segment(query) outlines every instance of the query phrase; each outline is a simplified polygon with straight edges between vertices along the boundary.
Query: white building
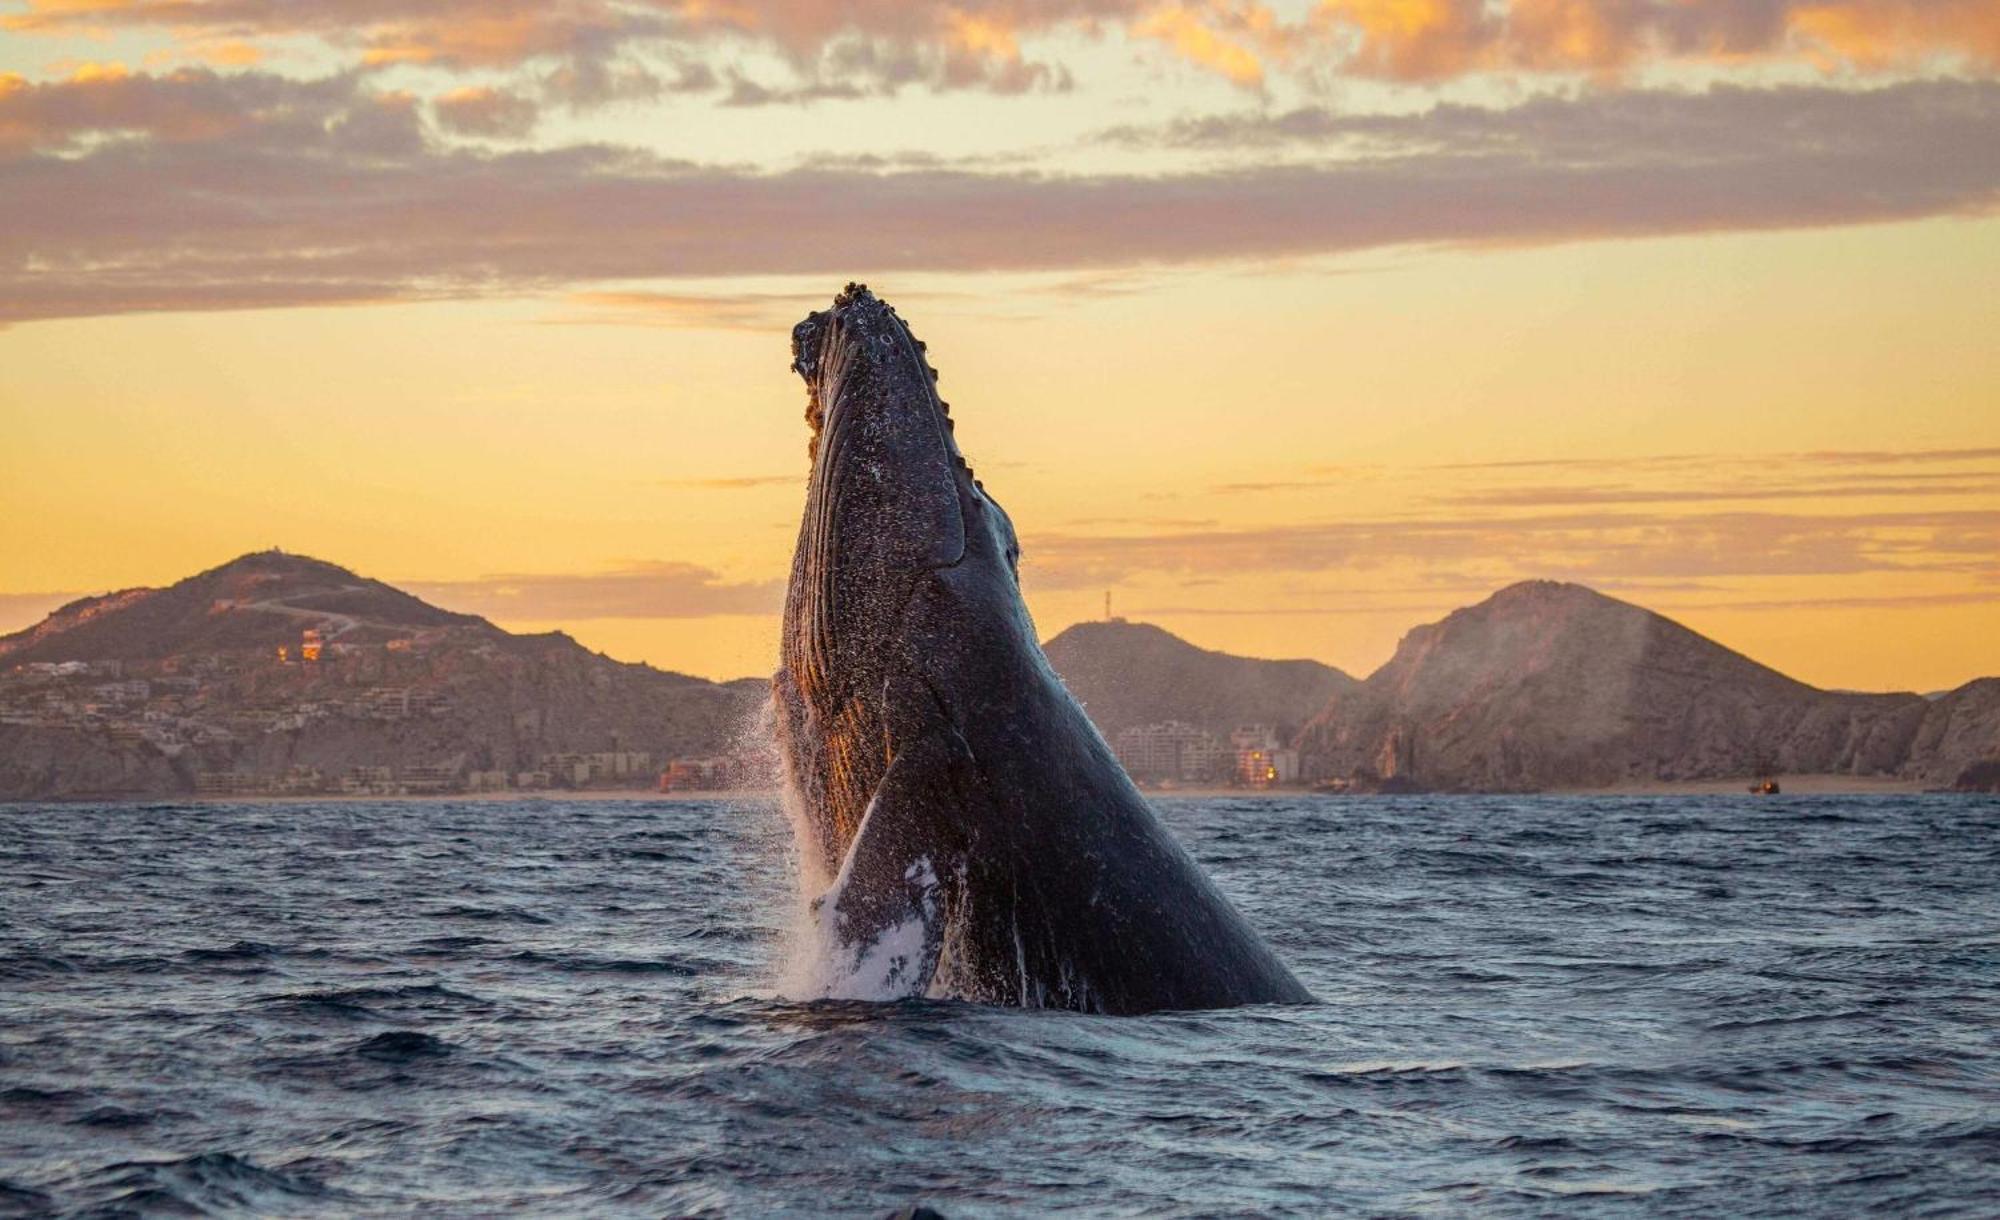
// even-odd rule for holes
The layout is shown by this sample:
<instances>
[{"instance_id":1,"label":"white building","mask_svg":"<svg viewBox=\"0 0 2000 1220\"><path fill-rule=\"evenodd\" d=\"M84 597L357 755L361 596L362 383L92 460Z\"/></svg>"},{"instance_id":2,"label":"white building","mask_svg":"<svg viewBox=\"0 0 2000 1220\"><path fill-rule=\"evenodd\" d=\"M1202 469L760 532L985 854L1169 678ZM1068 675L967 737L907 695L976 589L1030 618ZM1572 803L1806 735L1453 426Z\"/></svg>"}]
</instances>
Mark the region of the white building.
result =
<instances>
[{"instance_id":1,"label":"white building","mask_svg":"<svg viewBox=\"0 0 2000 1220\"><path fill-rule=\"evenodd\" d=\"M1119 733L1113 747L1120 764L1135 778L1155 780L1168 779L1190 781L1213 778L1225 753L1213 734L1183 722L1170 722L1127 728Z\"/></svg>"}]
</instances>

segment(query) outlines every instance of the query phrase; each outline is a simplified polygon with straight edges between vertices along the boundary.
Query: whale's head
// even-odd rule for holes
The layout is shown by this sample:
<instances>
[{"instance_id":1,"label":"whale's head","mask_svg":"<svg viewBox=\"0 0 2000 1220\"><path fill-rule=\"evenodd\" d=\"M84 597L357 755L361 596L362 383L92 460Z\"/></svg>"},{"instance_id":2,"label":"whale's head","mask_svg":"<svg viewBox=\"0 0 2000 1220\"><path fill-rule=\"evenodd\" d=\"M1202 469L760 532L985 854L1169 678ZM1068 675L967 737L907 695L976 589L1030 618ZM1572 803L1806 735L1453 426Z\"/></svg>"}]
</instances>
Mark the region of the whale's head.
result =
<instances>
[{"instance_id":1,"label":"whale's head","mask_svg":"<svg viewBox=\"0 0 2000 1220\"><path fill-rule=\"evenodd\" d=\"M850 284L826 310L811 313L793 332L793 367L807 384L812 467L786 603L780 683L781 714L812 720L793 734L802 744L790 752L795 769L805 753L807 774L793 776L823 813L823 845L832 861L844 850L903 728L933 712L921 677L922 661L969 628L934 612L935 590L945 576L993 587L1018 604L1014 572L1018 548L1007 514L985 494L956 445L951 418L921 344L893 309L862 286Z\"/></svg>"},{"instance_id":2,"label":"whale's head","mask_svg":"<svg viewBox=\"0 0 2000 1220\"><path fill-rule=\"evenodd\" d=\"M861 286L850 284L827 310L812 313L793 330L793 367L807 383L812 469L788 607L812 636L786 642L799 648L795 677L834 697L865 676L867 644L880 636L913 583L928 573L960 563L966 549L966 524L960 492L964 463L952 438L952 425L920 343L891 307Z\"/></svg>"}]
</instances>

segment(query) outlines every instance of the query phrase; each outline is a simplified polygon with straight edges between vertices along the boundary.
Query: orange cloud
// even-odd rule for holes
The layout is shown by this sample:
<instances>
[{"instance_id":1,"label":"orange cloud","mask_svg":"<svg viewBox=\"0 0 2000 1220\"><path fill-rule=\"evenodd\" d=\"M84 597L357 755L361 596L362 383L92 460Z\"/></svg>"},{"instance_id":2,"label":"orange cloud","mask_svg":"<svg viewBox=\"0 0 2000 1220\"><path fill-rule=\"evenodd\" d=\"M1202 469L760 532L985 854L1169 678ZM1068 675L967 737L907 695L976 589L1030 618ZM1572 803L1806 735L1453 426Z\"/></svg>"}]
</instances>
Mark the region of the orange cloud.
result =
<instances>
[{"instance_id":1,"label":"orange cloud","mask_svg":"<svg viewBox=\"0 0 2000 1220\"><path fill-rule=\"evenodd\" d=\"M1803 42L1837 60L1868 67L1889 66L1938 51L1953 51L2000 66L2000 6L1987 0L1876 0L1871 3L1837 2L1802 5L1791 14L1791 30Z\"/></svg>"},{"instance_id":2,"label":"orange cloud","mask_svg":"<svg viewBox=\"0 0 2000 1220\"><path fill-rule=\"evenodd\" d=\"M1032 35L1118 30L1246 87L1260 87L1277 62L1419 82L1500 70L1615 72L1644 62L1787 60L1872 70L1905 67L1938 55L2000 65L2000 4L1983 0L1322 0L1302 19L1285 20L1258 0L287 0L25 0L25 9L0 16L0 29L51 34L151 26L207 48L214 63L253 63L259 38L307 35L359 54L364 65L415 63L448 69L505 67L548 58L604 65L630 46L647 44L693 55L721 38L752 39L788 58L807 88L772 92L798 101L924 82L936 88L976 87L1008 92L1066 81L1060 64L1028 62L1021 42Z\"/></svg>"},{"instance_id":3,"label":"orange cloud","mask_svg":"<svg viewBox=\"0 0 2000 1220\"><path fill-rule=\"evenodd\" d=\"M1509 12L1519 54L1533 67L1608 69L1621 66L1633 56L1636 50L1615 17L1597 0L1513 0Z\"/></svg>"},{"instance_id":4,"label":"orange cloud","mask_svg":"<svg viewBox=\"0 0 2000 1220\"><path fill-rule=\"evenodd\" d=\"M1480 0L1323 0L1314 15L1317 22L1336 31L1347 30L1359 37L1346 66L1365 73L1404 79L1432 79L1460 74L1481 66L1488 55L1493 36L1492 25Z\"/></svg>"},{"instance_id":5,"label":"orange cloud","mask_svg":"<svg viewBox=\"0 0 2000 1220\"><path fill-rule=\"evenodd\" d=\"M69 78L72 83L85 85L94 83L120 81L132 75L129 70L122 62L86 62L76 65L70 73Z\"/></svg>"},{"instance_id":6,"label":"orange cloud","mask_svg":"<svg viewBox=\"0 0 2000 1220\"><path fill-rule=\"evenodd\" d=\"M219 66L244 67L260 62L264 54L260 48L240 40L231 40L209 45L197 47L194 52L197 57Z\"/></svg>"},{"instance_id":7,"label":"orange cloud","mask_svg":"<svg viewBox=\"0 0 2000 1220\"><path fill-rule=\"evenodd\" d=\"M1017 38L1012 28L1003 21L990 17L953 11L947 17L947 25L952 43L958 49L974 55L989 55L1007 59L1020 59L1020 52Z\"/></svg>"},{"instance_id":8,"label":"orange cloud","mask_svg":"<svg viewBox=\"0 0 2000 1220\"><path fill-rule=\"evenodd\" d=\"M263 49L247 41L232 39L213 42L201 42L157 48L146 53L142 62L149 68L157 68L179 63L199 63L222 67L249 67L262 62L266 56Z\"/></svg>"},{"instance_id":9,"label":"orange cloud","mask_svg":"<svg viewBox=\"0 0 2000 1220\"><path fill-rule=\"evenodd\" d=\"M1265 76L1264 62L1247 42L1254 40L1269 42L1277 38L1280 28L1271 10L1257 3L1239 9L1210 0L1207 4L1170 3L1143 15L1131 28L1135 36L1164 43L1186 62L1217 72L1240 86L1261 87ZM1226 36L1218 27L1234 31L1238 37Z\"/></svg>"},{"instance_id":10,"label":"orange cloud","mask_svg":"<svg viewBox=\"0 0 2000 1220\"><path fill-rule=\"evenodd\" d=\"M1320 0L1314 22L1349 43L1348 69L1402 80L1434 80L1485 70L1609 71L1650 60L1806 59L1823 65L1883 69L1908 65L1936 55L1959 56L1990 65L2000 64L2000 7L1987 0L1777 0L1753 5L1734 0L1679 0L1673 3L1631 3L1620 0L1512 0L1498 8L1476 0Z\"/></svg>"}]
</instances>

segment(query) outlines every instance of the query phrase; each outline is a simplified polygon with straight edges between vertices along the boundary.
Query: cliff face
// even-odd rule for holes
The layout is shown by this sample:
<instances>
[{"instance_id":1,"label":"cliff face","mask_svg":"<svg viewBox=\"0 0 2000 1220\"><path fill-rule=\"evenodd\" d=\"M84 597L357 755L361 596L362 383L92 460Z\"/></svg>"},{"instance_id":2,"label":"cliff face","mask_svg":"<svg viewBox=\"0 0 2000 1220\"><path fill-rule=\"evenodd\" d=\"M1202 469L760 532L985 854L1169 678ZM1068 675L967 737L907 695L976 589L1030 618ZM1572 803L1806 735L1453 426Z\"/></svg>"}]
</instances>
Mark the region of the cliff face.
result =
<instances>
[{"instance_id":1,"label":"cliff face","mask_svg":"<svg viewBox=\"0 0 2000 1220\"><path fill-rule=\"evenodd\" d=\"M1316 777L1401 776L1431 788L1512 791L1636 781L1750 776L1762 772L1908 775L1949 785L1970 761L1995 748L1995 694L1966 688L1934 704L1914 694L1864 695L1821 691L1782 675L1651 612L1574 585L1529 581L1408 634L1392 660L1358 687L1331 700L1299 736L1309 774Z\"/></svg>"},{"instance_id":2,"label":"cliff face","mask_svg":"<svg viewBox=\"0 0 2000 1220\"><path fill-rule=\"evenodd\" d=\"M102 730L0 723L0 801L75 796L169 796L193 791L201 757L197 752L178 752L171 757L156 748L117 740Z\"/></svg>"},{"instance_id":3,"label":"cliff face","mask_svg":"<svg viewBox=\"0 0 2000 1220\"><path fill-rule=\"evenodd\" d=\"M1330 698L1358 684L1338 669L1308 660L1260 660L1201 649L1153 625L1118 620L1075 624L1043 645L1051 664L1103 734L1112 739L1123 728L1177 720L1219 732L1252 722L1294 727L1303 723Z\"/></svg>"},{"instance_id":4,"label":"cliff face","mask_svg":"<svg viewBox=\"0 0 2000 1220\"><path fill-rule=\"evenodd\" d=\"M1934 785L1984 791L2000 791L2000 678L1980 678L1932 700L1919 726L1903 772L1910 777Z\"/></svg>"}]
</instances>

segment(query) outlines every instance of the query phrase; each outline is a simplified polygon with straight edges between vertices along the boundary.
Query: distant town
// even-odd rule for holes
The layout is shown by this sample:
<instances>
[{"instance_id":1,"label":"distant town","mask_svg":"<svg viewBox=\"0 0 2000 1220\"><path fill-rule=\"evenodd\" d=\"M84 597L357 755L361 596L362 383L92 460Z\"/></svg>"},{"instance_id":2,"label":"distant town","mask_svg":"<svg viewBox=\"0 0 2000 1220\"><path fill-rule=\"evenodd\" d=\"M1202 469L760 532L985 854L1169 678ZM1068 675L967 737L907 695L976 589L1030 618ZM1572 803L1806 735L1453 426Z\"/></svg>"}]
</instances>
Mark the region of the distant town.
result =
<instances>
[{"instance_id":1,"label":"distant town","mask_svg":"<svg viewBox=\"0 0 2000 1220\"><path fill-rule=\"evenodd\" d=\"M139 663L119 660L31 662L0 671L0 724L96 734L123 746L147 746L169 760L202 755L202 747L233 747L260 736L304 733L349 723L383 729L403 722L446 719L458 709L452 691L424 685L364 685L338 695L241 701L235 696L269 671L310 670L363 660L371 650L420 659L442 638L408 637L375 645L326 643L317 629L306 628L297 646L283 645L262 657L223 653ZM195 792L213 796L349 795L388 796L477 792L596 790L716 791L769 786L770 767L760 752L663 759L644 749L542 752L527 769L480 765L464 752L423 762L366 761L335 768L297 762L278 770L199 768L193 774ZM532 729L538 714L523 712L520 727Z\"/></svg>"},{"instance_id":2,"label":"distant town","mask_svg":"<svg viewBox=\"0 0 2000 1220\"><path fill-rule=\"evenodd\" d=\"M243 701L235 697L259 676L363 663L371 651L416 660L445 638L443 630L373 645L327 642L318 628L305 628L297 645L277 645L265 656L220 653L140 663L119 660L28 662L0 672L0 724L95 733L123 745L145 744L171 760L206 746L232 746L259 735L302 733L344 721L384 727L402 722L449 717L458 705L451 690L422 685L362 685L337 695ZM356 762L336 770L299 762L274 771L204 768L194 772L195 792L211 796L357 795L384 796L460 793L655 789L661 792L706 792L766 788L773 782L770 760L762 750L663 759L644 749L542 752L528 769L478 765L464 754L422 762ZM1114 753L1134 779L1149 786L1233 786L1259 790L1300 784L1300 756L1271 724L1243 725L1224 736L1179 720L1126 728L1115 736ZM528 711L519 727L532 730L536 714Z\"/></svg>"},{"instance_id":3,"label":"distant town","mask_svg":"<svg viewBox=\"0 0 2000 1220\"><path fill-rule=\"evenodd\" d=\"M1177 720L1123 729L1116 736L1112 746L1119 762L1136 781L1164 788L1185 785L1229 785L1261 790L1298 784L1300 780L1300 754L1286 745L1277 728L1264 724L1240 726L1225 737Z\"/></svg>"}]
</instances>

